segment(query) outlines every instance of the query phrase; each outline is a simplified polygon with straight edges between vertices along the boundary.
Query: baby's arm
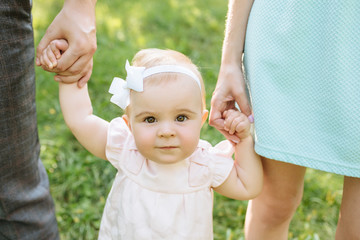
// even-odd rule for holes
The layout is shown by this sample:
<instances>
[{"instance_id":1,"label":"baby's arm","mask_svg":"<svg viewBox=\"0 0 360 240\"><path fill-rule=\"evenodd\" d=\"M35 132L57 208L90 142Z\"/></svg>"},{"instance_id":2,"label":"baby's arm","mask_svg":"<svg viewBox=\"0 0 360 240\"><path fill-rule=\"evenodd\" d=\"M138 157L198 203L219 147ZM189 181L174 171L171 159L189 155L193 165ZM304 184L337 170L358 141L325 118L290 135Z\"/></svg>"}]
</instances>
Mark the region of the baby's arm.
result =
<instances>
[{"instance_id":1,"label":"baby's arm","mask_svg":"<svg viewBox=\"0 0 360 240\"><path fill-rule=\"evenodd\" d=\"M79 142L90 152L96 156L106 160L105 152L107 137L107 131L109 124L108 122L94 115L93 116L93 111L90 98L88 92L87 85L78 89L77 82L69 84L59 82L59 95L60 103L65 122Z\"/></svg>"},{"instance_id":2,"label":"baby's arm","mask_svg":"<svg viewBox=\"0 0 360 240\"><path fill-rule=\"evenodd\" d=\"M77 82L68 84L60 82L59 85L59 96L62 112L66 123L74 135L83 146L94 155L106 160L105 151L107 136L108 122L92 114L92 107L86 84L83 88L78 88ZM48 66L50 68L56 66L57 60L61 58L62 53L66 51L68 47L67 43L64 39L52 41L43 52L42 56L40 58L41 64Z\"/></svg>"},{"instance_id":3,"label":"baby's arm","mask_svg":"<svg viewBox=\"0 0 360 240\"><path fill-rule=\"evenodd\" d=\"M261 192L263 183L263 175L262 164L259 156L255 153L254 148L253 139L250 133L250 123L246 115L234 110L229 110L224 113L225 123L225 128L229 134L235 134L241 141L235 144L235 158L234 167L229 176L223 184L216 188L214 190L225 196L236 199L243 200L247 200L256 197Z\"/></svg>"}]
</instances>

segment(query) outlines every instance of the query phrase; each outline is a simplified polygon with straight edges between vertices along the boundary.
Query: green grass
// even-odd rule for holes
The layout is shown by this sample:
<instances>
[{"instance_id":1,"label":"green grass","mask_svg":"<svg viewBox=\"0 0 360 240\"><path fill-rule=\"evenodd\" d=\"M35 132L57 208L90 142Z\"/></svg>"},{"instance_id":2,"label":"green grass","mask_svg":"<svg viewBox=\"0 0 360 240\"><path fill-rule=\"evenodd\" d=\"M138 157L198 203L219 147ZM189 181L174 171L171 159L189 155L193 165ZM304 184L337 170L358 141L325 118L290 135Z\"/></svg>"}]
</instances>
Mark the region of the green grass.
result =
<instances>
[{"instance_id":1,"label":"green grass","mask_svg":"<svg viewBox=\"0 0 360 240\"><path fill-rule=\"evenodd\" d=\"M206 83L207 103L209 109L211 95L214 89L219 68L227 2L222 0L140 0L136 1L124 0L120 1L102 0L97 2L97 31L98 49L94 57L94 68L89 87L95 114L107 120L121 115L119 108L109 102L110 96L107 92L113 76L124 76L124 64L126 59L131 59L139 49L153 47L165 49L169 48L182 52L191 58L195 64L199 66ZM57 83L52 80L53 75L37 68L37 106L42 159L49 174L51 190L56 206L58 222L62 240L96 239L105 200L112 184L116 171L109 163L92 156L78 143L64 124L58 101ZM289 240L333 239L341 197L342 177L309 169L305 179L305 189L303 202L297 211L290 227ZM214 231L215 239L243 239L243 225L247 202L235 201L215 194L214 215ZM38 43L45 30L62 6L62 2L51 0L34 0L33 14L36 44ZM202 129L202 138L214 144L223 139L220 133L207 125Z\"/></svg>"}]
</instances>

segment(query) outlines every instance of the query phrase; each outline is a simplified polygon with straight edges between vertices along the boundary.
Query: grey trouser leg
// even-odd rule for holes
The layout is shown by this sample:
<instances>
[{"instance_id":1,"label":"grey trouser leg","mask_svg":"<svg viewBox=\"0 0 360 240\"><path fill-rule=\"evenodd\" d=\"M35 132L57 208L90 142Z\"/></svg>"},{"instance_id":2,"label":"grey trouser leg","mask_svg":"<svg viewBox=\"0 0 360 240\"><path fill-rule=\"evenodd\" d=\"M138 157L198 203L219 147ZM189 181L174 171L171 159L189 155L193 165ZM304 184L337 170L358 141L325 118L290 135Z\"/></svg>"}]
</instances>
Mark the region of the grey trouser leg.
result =
<instances>
[{"instance_id":1,"label":"grey trouser leg","mask_svg":"<svg viewBox=\"0 0 360 240\"><path fill-rule=\"evenodd\" d=\"M53 201L49 191L49 183L47 174L39 158L39 146L35 102L34 44L31 17L31 4L29 0L0 0L0 239L11 239L48 240L59 239Z\"/></svg>"}]
</instances>

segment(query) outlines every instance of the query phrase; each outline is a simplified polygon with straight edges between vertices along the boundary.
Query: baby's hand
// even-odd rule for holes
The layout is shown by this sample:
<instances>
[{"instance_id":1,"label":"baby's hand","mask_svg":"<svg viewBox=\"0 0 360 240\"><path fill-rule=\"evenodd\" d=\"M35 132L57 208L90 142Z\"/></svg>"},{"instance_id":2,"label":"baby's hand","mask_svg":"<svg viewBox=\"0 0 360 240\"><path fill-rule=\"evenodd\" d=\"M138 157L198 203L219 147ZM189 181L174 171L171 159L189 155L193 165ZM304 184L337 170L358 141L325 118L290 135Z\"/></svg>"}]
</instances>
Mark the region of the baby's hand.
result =
<instances>
[{"instance_id":1,"label":"baby's hand","mask_svg":"<svg viewBox=\"0 0 360 240\"><path fill-rule=\"evenodd\" d=\"M238 138L243 139L251 135L250 132L250 122L247 116L239 111L231 109L226 111L223 114L223 118L225 119L224 124L224 128L230 135L235 134Z\"/></svg>"},{"instance_id":2,"label":"baby's hand","mask_svg":"<svg viewBox=\"0 0 360 240\"><path fill-rule=\"evenodd\" d=\"M68 49L68 43L66 40L62 39L57 39L59 40L54 40L50 42L48 46L44 49L40 58L41 67L45 70L52 69L56 67L57 65L57 60L60 59L61 55Z\"/></svg>"}]
</instances>

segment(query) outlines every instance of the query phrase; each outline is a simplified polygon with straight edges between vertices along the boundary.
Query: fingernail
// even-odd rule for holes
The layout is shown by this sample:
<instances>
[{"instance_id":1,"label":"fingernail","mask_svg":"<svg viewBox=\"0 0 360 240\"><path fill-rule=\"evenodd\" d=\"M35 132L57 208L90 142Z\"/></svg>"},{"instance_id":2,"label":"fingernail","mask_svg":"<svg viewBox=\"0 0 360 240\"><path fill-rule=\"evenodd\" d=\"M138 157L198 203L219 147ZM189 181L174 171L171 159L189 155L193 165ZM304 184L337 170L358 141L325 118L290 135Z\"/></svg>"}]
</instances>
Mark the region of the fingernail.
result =
<instances>
[{"instance_id":1,"label":"fingernail","mask_svg":"<svg viewBox=\"0 0 360 240\"><path fill-rule=\"evenodd\" d=\"M48 67L50 68L48 69L52 69L53 67L52 63L49 63Z\"/></svg>"},{"instance_id":2,"label":"fingernail","mask_svg":"<svg viewBox=\"0 0 360 240\"><path fill-rule=\"evenodd\" d=\"M251 116L248 116L248 118L251 124L252 123L254 122L254 118L253 115L249 115Z\"/></svg>"},{"instance_id":3,"label":"fingernail","mask_svg":"<svg viewBox=\"0 0 360 240\"><path fill-rule=\"evenodd\" d=\"M238 142L240 141L232 139L231 141L235 143L236 144L240 143Z\"/></svg>"},{"instance_id":4,"label":"fingernail","mask_svg":"<svg viewBox=\"0 0 360 240\"><path fill-rule=\"evenodd\" d=\"M36 60L36 65L40 66L38 65L40 65L40 61L37 57Z\"/></svg>"},{"instance_id":5,"label":"fingernail","mask_svg":"<svg viewBox=\"0 0 360 240\"><path fill-rule=\"evenodd\" d=\"M54 79L55 81L60 82L61 80L59 77L55 76Z\"/></svg>"}]
</instances>

